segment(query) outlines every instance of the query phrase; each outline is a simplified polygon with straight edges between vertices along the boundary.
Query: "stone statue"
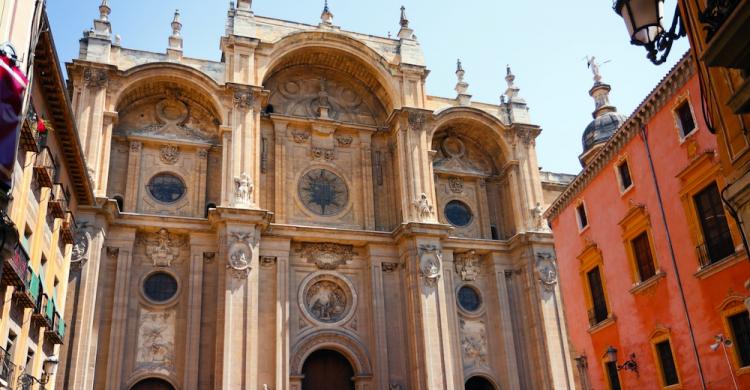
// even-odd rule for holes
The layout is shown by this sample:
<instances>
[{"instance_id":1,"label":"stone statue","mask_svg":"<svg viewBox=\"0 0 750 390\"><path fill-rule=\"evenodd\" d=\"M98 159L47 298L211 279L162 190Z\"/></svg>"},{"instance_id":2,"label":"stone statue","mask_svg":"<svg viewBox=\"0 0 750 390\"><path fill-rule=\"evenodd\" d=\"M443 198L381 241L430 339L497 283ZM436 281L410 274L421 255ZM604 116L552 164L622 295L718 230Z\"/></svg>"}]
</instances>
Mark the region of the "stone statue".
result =
<instances>
[{"instance_id":1,"label":"stone statue","mask_svg":"<svg viewBox=\"0 0 750 390\"><path fill-rule=\"evenodd\" d=\"M594 81L597 83L601 82L602 77L600 71L600 64L596 61L596 57L595 56L587 57L586 56L588 68L589 67L590 68L594 76Z\"/></svg>"},{"instance_id":2,"label":"stone statue","mask_svg":"<svg viewBox=\"0 0 750 390\"><path fill-rule=\"evenodd\" d=\"M249 177L246 173L242 173L241 177L235 177L235 204L242 206L251 206L251 197L253 190L253 186L252 182Z\"/></svg>"},{"instance_id":3,"label":"stone statue","mask_svg":"<svg viewBox=\"0 0 750 390\"><path fill-rule=\"evenodd\" d=\"M544 224L544 210L541 206L540 202L537 202L535 207L532 210L532 215L534 223L534 228L538 231L542 231L546 230Z\"/></svg>"},{"instance_id":4,"label":"stone statue","mask_svg":"<svg viewBox=\"0 0 750 390\"><path fill-rule=\"evenodd\" d=\"M419 198L415 203L421 221L427 221L432 217L434 210L433 206L429 204L428 196L424 193L422 193Z\"/></svg>"}]
</instances>

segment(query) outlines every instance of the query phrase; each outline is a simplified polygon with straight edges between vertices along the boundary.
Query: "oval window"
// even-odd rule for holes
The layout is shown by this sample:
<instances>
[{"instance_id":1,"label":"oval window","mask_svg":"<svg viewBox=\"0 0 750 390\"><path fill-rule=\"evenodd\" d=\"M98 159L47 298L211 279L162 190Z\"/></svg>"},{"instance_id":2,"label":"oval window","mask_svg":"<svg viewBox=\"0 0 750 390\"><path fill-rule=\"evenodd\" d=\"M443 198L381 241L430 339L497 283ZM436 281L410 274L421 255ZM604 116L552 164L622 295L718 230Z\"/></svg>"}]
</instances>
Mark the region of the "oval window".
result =
<instances>
[{"instance_id":1,"label":"oval window","mask_svg":"<svg viewBox=\"0 0 750 390\"><path fill-rule=\"evenodd\" d=\"M460 201L456 200L451 200L445 207L444 212L445 216L449 223L455 226L460 227L464 227L470 224L472 220L473 216L471 210L468 205Z\"/></svg>"},{"instance_id":2,"label":"oval window","mask_svg":"<svg viewBox=\"0 0 750 390\"><path fill-rule=\"evenodd\" d=\"M477 290L472 287L468 286L464 286L459 289L458 294L458 302L461 307L465 310L469 312L473 312L479 309L481 305L481 298Z\"/></svg>"},{"instance_id":3,"label":"oval window","mask_svg":"<svg viewBox=\"0 0 750 390\"><path fill-rule=\"evenodd\" d=\"M144 280L143 289L145 296L150 300L157 303L163 303L169 301L177 294L178 286L177 280L170 274L163 272L158 272L150 275Z\"/></svg>"},{"instance_id":4,"label":"oval window","mask_svg":"<svg viewBox=\"0 0 750 390\"><path fill-rule=\"evenodd\" d=\"M160 173L153 177L147 186L150 193L156 200L166 203L172 203L181 199L184 195L186 191L186 187L182 180L173 174L165 173Z\"/></svg>"}]
</instances>

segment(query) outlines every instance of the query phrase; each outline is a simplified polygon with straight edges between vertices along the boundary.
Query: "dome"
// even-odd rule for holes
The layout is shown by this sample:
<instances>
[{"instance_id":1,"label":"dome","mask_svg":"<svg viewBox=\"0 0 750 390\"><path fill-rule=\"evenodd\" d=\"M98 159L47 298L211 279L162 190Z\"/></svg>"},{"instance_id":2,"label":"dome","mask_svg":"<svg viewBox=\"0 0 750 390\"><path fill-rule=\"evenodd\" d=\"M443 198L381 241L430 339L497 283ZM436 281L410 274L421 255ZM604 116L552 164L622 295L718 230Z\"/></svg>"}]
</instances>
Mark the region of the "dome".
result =
<instances>
[{"instance_id":1,"label":"dome","mask_svg":"<svg viewBox=\"0 0 750 390\"><path fill-rule=\"evenodd\" d=\"M594 145L608 141L609 139L628 118L624 115L620 114L616 112L609 112L596 117L586 128L583 134L582 139L584 153L590 150Z\"/></svg>"}]
</instances>

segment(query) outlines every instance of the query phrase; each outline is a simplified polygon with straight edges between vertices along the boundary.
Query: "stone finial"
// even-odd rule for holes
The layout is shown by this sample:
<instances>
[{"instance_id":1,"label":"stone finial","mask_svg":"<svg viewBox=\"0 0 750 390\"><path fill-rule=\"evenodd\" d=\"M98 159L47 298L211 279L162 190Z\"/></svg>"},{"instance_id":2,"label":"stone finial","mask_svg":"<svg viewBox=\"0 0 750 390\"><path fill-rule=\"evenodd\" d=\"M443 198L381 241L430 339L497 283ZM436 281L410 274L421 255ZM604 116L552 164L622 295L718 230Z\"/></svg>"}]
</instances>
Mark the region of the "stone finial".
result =
<instances>
[{"instance_id":1,"label":"stone finial","mask_svg":"<svg viewBox=\"0 0 750 390\"><path fill-rule=\"evenodd\" d=\"M116 46L121 46L121 42L122 38L119 34L116 34L115 37L113 45Z\"/></svg>"},{"instance_id":2,"label":"stone finial","mask_svg":"<svg viewBox=\"0 0 750 390\"><path fill-rule=\"evenodd\" d=\"M505 79L507 84L507 88L505 94L507 101L506 109L508 121L514 123L531 123L527 105L525 100L519 96L520 89L515 84L515 76L512 71L510 65L506 65L506 74Z\"/></svg>"},{"instance_id":3,"label":"stone finial","mask_svg":"<svg viewBox=\"0 0 750 390\"><path fill-rule=\"evenodd\" d=\"M99 7L100 16L99 19L101 21L108 22L109 20L109 16L111 12L111 9L109 5L109 0L102 0L102 1Z\"/></svg>"},{"instance_id":4,"label":"stone finial","mask_svg":"<svg viewBox=\"0 0 750 390\"><path fill-rule=\"evenodd\" d=\"M252 0L238 0L237 4L237 8L238 10L251 11L252 5Z\"/></svg>"},{"instance_id":5,"label":"stone finial","mask_svg":"<svg viewBox=\"0 0 750 390\"><path fill-rule=\"evenodd\" d=\"M171 23L172 33L169 38L168 42L169 44L167 52L171 59L179 59L183 48L183 39L181 35L182 24L180 21L180 12L178 8L174 14L173 20Z\"/></svg>"},{"instance_id":6,"label":"stone finial","mask_svg":"<svg viewBox=\"0 0 750 390\"><path fill-rule=\"evenodd\" d=\"M517 97L520 90L515 84L515 76L512 72L510 65L506 65L506 75L505 79L507 84L506 96L507 96L509 100L513 100L516 96Z\"/></svg>"},{"instance_id":7,"label":"stone finial","mask_svg":"<svg viewBox=\"0 0 750 390\"><path fill-rule=\"evenodd\" d=\"M330 10L328 3L328 0L325 0L324 8L322 13L321 16L321 23L325 25L332 25L334 16Z\"/></svg>"},{"instance_id":8,"label":"stone finial","mask_svg":"<svg viewBox=\"0 0 750 390\"><path fill-rule=\"evenodd\" d=\"M409 28L409 21L406 15L406 9L403 5L401 8L400 21L400 29L397 36L401 39L416 39L413 33L413 30Z\"/></svg>"},{"instance_id":9,"label":"stone finial","mask_svg":"<svg viewBox=\"0 0 750 390\"><path fill-rule=\"evenodd\" d=\"M456 69L457 83L455 89L458 94L457 99L460 105L465 106L470 105L471 95L468 95L467 93L469 85L464 79L465 75L465 71L463 68L462 63L459 58L457 61L457 71Z\"/></svg>"},{"instance_id":10,"label":"stone finial","mask_svg":"<svg viewBox=\"0 0 750 390\"><path fill-rule=\"evenodd\" d=\"M406 8L402 4L401 9L400 22L400 26L403 28L409 28L409 21L406 14Z\"/></svg>"}]
</instances>

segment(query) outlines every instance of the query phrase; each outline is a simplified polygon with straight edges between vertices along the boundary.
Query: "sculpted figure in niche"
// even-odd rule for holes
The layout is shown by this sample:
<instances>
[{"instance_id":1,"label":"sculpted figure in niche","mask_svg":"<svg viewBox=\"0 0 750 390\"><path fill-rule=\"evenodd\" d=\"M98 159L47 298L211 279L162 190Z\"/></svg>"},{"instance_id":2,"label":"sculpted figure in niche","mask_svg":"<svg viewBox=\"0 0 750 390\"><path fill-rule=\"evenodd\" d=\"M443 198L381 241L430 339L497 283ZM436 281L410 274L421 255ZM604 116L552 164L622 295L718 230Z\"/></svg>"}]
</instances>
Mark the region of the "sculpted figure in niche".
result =
<instances>
[{"instance_id":1,"label":"sculpted figure in niche","mask_svg":"<svg viewBox=\"0 0 750 390\"><path fill-rule=\"evenodd\" d=\"M419 215L421 221L425 221L430 220L434 212L433 206L429 204L428 198L426 194L422 193L419 199L414 203L418 211Z\"/></svg>"},{"instance_id":2,"label":"sculpted figure in niche","mask_svg":"<svg viewBox=\"0 0 750 390\"><path fill-rule=\"evenodd\" d=\"M253 190L253 185L249 177L245 172L239 177L235 177L235 201L236 205L241 206L251 206L251 197Z\"/></svg>"},{"instance_id":3,"label":"sculpted figure in niche","mask_svg":"<svg viewBox=\"0 0 750 390\"><path fill-rule=\"evenodd\" d=\"M315 318L322 322L333 323L342 319L346 313L347 303L347 296L343 289L336 283L328 280L323 280L312 285L308 290L306 294L306 305L311 315Z\"/></svg>"}]
</instances>

